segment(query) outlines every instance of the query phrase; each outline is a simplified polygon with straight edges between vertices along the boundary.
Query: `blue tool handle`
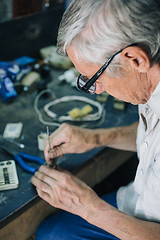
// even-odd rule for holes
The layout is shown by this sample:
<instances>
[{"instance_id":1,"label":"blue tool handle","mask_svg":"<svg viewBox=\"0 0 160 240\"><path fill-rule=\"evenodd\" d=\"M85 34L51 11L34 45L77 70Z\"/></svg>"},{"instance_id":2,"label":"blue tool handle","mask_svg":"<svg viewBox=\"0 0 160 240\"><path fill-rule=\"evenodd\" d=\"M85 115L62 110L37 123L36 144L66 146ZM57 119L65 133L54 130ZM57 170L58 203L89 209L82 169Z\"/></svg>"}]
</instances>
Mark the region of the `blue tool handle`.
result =
<instances>
[{"instance_id":1,"label":"blue tool handle","mask_svg":"<svg viewBox=\"0 0 160 240\"><path fill-rule=\"evenodd\" d=\"M31 173L35 173L37 170L37 168L35 167L30 166L26 164L23 160L20 155L15 155L14 157L15 161L17 161L22 168Z\"/></svg>"},{"instance_id":2,"label":"blue tool handle","mask_svg":"<svg viewBox=\"0 0 160 240\"><path fill-rule=\"evenodd\" d=\"M41 165L42 165L46 162L44 160L39 157L27 154L23 152L22 152L18 154L20 155L20 156L25 159L28 160L38 163Z\"/></svg>"}]
</instances>

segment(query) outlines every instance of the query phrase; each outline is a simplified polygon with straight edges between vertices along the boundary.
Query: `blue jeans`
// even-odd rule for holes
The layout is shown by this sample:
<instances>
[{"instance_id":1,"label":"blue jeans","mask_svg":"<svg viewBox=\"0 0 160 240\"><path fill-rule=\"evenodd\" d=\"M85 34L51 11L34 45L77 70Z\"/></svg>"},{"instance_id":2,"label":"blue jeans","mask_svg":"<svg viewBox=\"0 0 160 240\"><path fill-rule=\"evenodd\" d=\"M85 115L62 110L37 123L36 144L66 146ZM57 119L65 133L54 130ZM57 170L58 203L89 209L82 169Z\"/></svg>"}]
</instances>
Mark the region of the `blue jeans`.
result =
<instances>
[{"instance_id":1,"label":"blue jeans","mask_svg":"<svg viewBox=\"0 0 160 240\"><path fill-rule=\"evenodd\" d=\"M37 231L36 236L36 240L101 240L112 239L117 240L119 239L100 228L99 228L89 223L80 217L76 215L63 211L61 211L61 212L48 218L41 223ZM116 199L116 192L112 192L114 193L107 194L102 197L103 201L104 200L113 206L117 208Z\"/></svg>"}]
</instances>

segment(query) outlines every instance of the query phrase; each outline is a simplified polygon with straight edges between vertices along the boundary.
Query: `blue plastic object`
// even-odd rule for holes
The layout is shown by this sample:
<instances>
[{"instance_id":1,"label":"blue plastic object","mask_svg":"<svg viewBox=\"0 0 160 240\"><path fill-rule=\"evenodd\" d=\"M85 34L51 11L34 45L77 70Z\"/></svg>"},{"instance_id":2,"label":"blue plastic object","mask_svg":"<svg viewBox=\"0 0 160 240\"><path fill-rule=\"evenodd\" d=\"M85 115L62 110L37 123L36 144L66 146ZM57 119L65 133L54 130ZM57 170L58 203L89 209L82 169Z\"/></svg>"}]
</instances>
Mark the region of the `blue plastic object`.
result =
<instances>
[{"instance_id":1,"label":"blue plastic object","mask_svg":"<svg viewBox=\"0 0 160 240\"><path fill-rule=\"evenodd\" d=\"M13 156L16 162L25 170L31 173L34 173L39 169L35 167L30 165L31 164L27 164L26 160L27 161L32 161L30 162L36 163L40 165L42 165L46 162L44 160L39 157L24 153L25 152L21 152L17 153L17 149L11 148L9 148L4 145L1 146L1 147L4 151ZM24 161L25 159L26 161Z\"/></svg>"},{"instance_id":2,"label":"blue plastic object","mask_svg":"<svg viewBox=\"0 0 160 240\"><path fill-rule=\"evenodd\" d=\"M7 73L4 69L0 69L0 95L3 101L6 102L10 99L15 98L17 95L17 93L10 78L8 77Z\"/></svg>"},{"instance_id":3,"label":"blue plastic object","mask_svg":"<svg viewBox=\"0 0 160 240\"><path fill-rule=\"evenodd\" d=\"M18 162L21 167L25 170L29 172L34 174L38 169L38 168L28 165L23 159L31 161L40 164L38 165L42 165L46 162L44 160L36 156L31 155L21 152L21 153L14 155L14 158L16 162Z\"/></svg>"}]
</instances>

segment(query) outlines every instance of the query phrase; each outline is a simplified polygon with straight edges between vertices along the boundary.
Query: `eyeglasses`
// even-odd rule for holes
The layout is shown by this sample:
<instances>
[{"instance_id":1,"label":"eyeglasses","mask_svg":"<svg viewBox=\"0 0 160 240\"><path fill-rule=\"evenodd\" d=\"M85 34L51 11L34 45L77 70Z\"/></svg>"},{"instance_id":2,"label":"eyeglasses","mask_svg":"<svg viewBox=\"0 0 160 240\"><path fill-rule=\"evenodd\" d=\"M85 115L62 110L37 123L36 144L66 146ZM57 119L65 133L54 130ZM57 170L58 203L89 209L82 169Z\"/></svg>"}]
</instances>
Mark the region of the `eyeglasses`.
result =
<instances>
[{"instance_id":1,"label":"eyeglasses","mask_svg":"<svg viewBox=\"0 0 160 240\"><path fill-rule=\"evenodd\" d=\"M94 94L96 90L96 81L103 73L109 65L115 56L123 51L126 47L113 54L101 68L89 79L85 76L81 74L79 76L77 80L77 88L85 92L92 94ZM130 44L129 46L131 46Z\"/></svg>"}]
</instances>

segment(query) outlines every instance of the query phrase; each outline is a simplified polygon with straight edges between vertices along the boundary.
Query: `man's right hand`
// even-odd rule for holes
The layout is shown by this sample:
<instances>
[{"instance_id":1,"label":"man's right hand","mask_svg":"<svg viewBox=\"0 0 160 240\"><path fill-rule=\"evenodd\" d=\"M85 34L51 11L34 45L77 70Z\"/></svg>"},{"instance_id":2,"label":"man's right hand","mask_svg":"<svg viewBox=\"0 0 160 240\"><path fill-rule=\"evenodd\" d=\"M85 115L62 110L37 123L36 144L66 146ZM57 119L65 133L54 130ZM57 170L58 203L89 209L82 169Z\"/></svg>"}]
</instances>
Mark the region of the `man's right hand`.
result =
<instances>
[{"instance_id":1,"label":"man's right hand","mask_svg":"<svg viewBox=\"0 0 160 240\"><path fill-rule=\"evenodd\" d=\"M92 130L79 127L63 123L61 126L50 135L50 140L52 152L51 155L50 155L49 150L49 144L47 144L44 152L45 158L48 163L50 163L50 157L54 158L67 153L82 153L88 151L96 146L93 141L93 137Z\"/></svg>"}]
</instances>

